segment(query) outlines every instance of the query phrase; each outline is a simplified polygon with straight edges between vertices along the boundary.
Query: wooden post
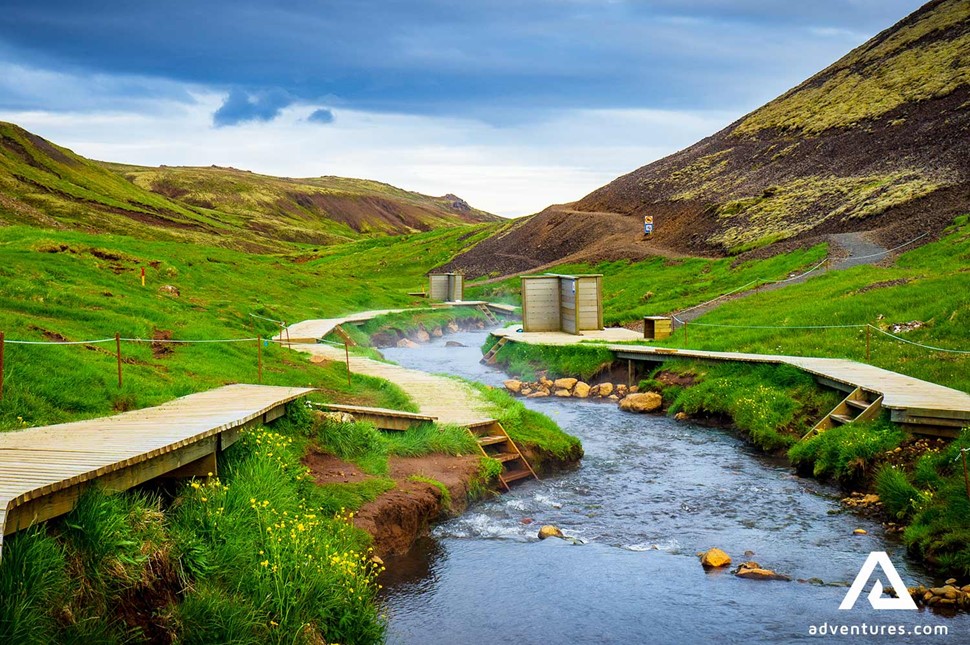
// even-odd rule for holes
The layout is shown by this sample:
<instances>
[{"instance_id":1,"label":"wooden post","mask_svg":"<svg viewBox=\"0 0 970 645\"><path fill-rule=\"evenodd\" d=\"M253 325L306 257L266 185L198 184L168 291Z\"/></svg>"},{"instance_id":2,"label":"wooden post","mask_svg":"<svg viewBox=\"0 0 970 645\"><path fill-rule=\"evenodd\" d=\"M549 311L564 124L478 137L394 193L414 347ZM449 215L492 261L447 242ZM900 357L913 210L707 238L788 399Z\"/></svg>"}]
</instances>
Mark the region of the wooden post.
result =
<instances>
[{"instance_id":1,"label":"wooden post","mask_svg":"<svg viewBox=\"0 0 970 645\"><path fill-rule=\"evenodd\" d=\"M285 324L281 322L280 327L280 332L278 336L279 340L279 344L282 348L283 342L283 333L285 325Z\"/></svg>"},{"instance_id":2,"label":"wooden post","mask_svg":"<svg viewBox=\"0 0 970 645\"><path fill-rule=\"evenodd\" d=\"M633 383L633 364L632 360L628 359L628 378L627 383L628 387L632 387Z\"/></svg>"},{"instance_id":3,"label":"wooden post","mask_svg":"<svg viewBox=\"0 0 970 645\"><path fill-rule=\"evenodd\" d=\"M262 355L261 357L262 340L261 336L257 336L257 353L258 375L258 383L262 383Z\"/></svg>"},{"instance_id":4,"label":"wooden post","mask_svg":"<svg viewBox=\"0 0 970 645\"><path fill-rule=\"evenodd\" d=\"M684 325L685 339L684 341L685 347L687 346L689 341L688 338L688 322L684 320Z\"/></svg>"},{"instance_id":5,"label":"wooden post","mask_svg":"<svg viewBox=\"0 0 970 645\"><path fill-rule=\"evenodd\" d=\"M970 499L970 476L968 476L967 455L968 449L964 448L965 449L961 449L964 477L965 483L965 487L968 499Z\"/></svg>"},{"instance_id":6,"label":"wooden post","mask_svg":"<svg viewBox=\"0 0 970 645\"><path fill-rule=\"evenodd\" d=\"M287 347L291 349L291 343L289 331L288 326L287 326L285 330L286 335Z\"/></svg>"},{"instance_id":7,"label":"wooden post","mask_svg":"<svg viewBox=\"0 0 970 645\"><path fill-rule=\"evenodd\" d=\"M118 379L118 386L120 390L122 387L122 363L121 348L120 333L116 332L115 338L116 342L117 367Z\"/></svg>"},{"instance_id":8,"label":"wooden post","mask_svg":"<svg viewBox=\"0 0 970 645\"><path fill-rule=\"evenodd\" d=\"M4 364L4 355L5 339L4 332L0 331L0 400L2 400L3 392Z\"/></svg>"},{"instance_id":9,"label":"wooden post","mask_svg":"<svg viewBox=\"0 0 970 645\"><path fill-rule=\"evenodd\" d=\"M344 343L345 347L346 366L347 372L347 379L348 387L351 387L351 371L349 355L349 345L346 339Z\"/></svg>"},{"instance_id":10,"label":"wooden post","mask_svg":"<svg viewBox=\"0 0 970 645\"><path fill-rule=\"evenodd\" d=\"M870 356L871 334L871 326L867 324L866 327L866 347L865 358L868 363L870 360Z\"/></svg>"},{"instance_id":11,"label":"wooden post","mask_svg":"<svg viewBox=\"0 0 970 645\"><path fill-rule=\"evenodd\" d=\"M144 287L146 283L145 270L143 266L141 269L141 283L143 287Z\"/></svg>"}]
</instances>

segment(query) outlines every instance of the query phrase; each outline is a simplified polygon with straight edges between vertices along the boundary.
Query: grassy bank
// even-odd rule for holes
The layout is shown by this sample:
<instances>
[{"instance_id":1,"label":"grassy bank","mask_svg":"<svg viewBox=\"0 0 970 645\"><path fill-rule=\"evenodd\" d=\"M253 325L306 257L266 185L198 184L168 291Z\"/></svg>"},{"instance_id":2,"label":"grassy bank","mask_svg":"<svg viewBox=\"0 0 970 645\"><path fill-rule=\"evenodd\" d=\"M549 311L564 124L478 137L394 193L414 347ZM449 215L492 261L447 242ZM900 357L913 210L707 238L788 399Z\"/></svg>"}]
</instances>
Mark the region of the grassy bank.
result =
<instances>
[{"instance_id":1,"label":"grassy bank","mask_svg":"<svg viewBox=\"0 0 970 645\"><path fill-rule=\"evenodd\" d=\"M526 343L508 342L494 356L496 363L511 375L524 380L536 380L538 372L547 371L551 374L560 375L568 375L583 379L589 379L610 366L614 360L613 353L607 349L591 344L559 346L539 346ZM487 352L498 342L498 338L490 335L482 347L483 354Z\"/></svg>"},{"instance_id":2,"label":"grassy bank","mask_svg":"<svg viewBox=\"0 0 970 645\"><path fill-rule=\"evenodd\" d=\"M220 457L220 476L180 484L173 490L146 488L108 496L96 489L87 491L70 515L14 536L5 543L0 572L0 641L13 643L92 642L274 643L325 642L380 643L384 628L375 603L377 566L369 562L367 535L355 529L331 492L315 485L299 462L306 448L309 419L305 407L298 403L289 405L287 417L267 429L252 430Z\"/></svg>"},{"instance_id":3,"label":"grassy bank","mask_svg":"<svg viewBox=\"0 0 970 645\"><path fill-rule=\"evenodd\" d=\"M484 233L473 227L330 247L298 256L254 256L221 249L110 236L18 228L0 228L0 250L5 260L0 269L0 328L9 340L40 342L112 339L109 343L82 345L6 345L4 391L0 406L0 430L58 422L158 404L175 397L233 382L257 382L256 342L188 344L164 343L168 339L234 339L274 335L280 327L249 313L289 322L381 307L407 306L413 301L405 292L423 284L425 270L449 257ZM306 359L271 345L263 346L264 384L320 386L340 395L351 395L335 375L309 364ZM159 342L122 342L124 384L118 388L113 337L117 331L124 338L155 339ZM148 285L142 288L139 273L144 266Z\"/></svg>"},{"instance_id":4,"label":"grassy bank","mask_svg":"<svg viewBox=\"0 0 970 645\"><path fill-rule=\"evenodd\" d=\"M358 327L359 331L373 343L379 345L391 344L401 338L415 337L421 331L431 334L435 330L442 331L451 323L464 327L476 324L488 325L490 322L484 313L474 307L448 307L450 308L431 309L385 314L369 320Z\"/></svg>"}]
</instances>

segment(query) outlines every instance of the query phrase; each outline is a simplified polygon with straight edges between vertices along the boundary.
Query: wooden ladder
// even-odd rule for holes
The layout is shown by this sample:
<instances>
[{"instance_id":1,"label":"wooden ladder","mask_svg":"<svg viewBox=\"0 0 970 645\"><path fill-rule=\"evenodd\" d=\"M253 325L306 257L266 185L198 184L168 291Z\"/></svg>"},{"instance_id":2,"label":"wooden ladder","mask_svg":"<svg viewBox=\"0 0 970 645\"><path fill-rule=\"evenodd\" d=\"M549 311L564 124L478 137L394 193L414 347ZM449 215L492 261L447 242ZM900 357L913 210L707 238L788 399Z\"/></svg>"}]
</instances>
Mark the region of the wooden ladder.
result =
<instances>
[{"instance_id":1,"label":"wooden ladder","mask_svg":"<svg viewBox=\"0 0 970 645\"><path fill-rule=\"evenodd\" d=\"M483 356L480 362L487 365L493 365L496 361L496 356L500 349L508 343L508 339L504 337L501 337L496 344L491 347Z\"/></svg>"},{"instance_id":2,"label":"wooden ladder","mask_svg":"<svg viewBox=\"0 0 970 645\"><path fill-rule=\"evenodd\" d=\"M495 325L499 323L498 319L488 306L484 304L478 306L479 311L483 313L490 324Z\"/></svg>"},{"instance_id":3,"label":"wooden ladder","mask_svg":"<svg viewBox=\"0 0 970 645\"><path fill-rule=\"evenodd\" d=\"M875 418L880 414L883 397L857 387L829 413L824 417L807 433L802 437L802 441L822 433L836 426L858 421L867 421Z\"/></svg>"},{"instance_id":4,"label":"wooden ladder","mask_svg":"<svg viewBox=\"0 0 970 645\"><path fill-rule=\"evenodd\" d=\"M499 480L505 490L510 490L509 484L515 481L529 477L539 479L526 459L500 423L494 419L480 423L469 425L468 430L475 438L483 455L501 461L503 469L499 476Z\"/></svg>"}]
</instances>

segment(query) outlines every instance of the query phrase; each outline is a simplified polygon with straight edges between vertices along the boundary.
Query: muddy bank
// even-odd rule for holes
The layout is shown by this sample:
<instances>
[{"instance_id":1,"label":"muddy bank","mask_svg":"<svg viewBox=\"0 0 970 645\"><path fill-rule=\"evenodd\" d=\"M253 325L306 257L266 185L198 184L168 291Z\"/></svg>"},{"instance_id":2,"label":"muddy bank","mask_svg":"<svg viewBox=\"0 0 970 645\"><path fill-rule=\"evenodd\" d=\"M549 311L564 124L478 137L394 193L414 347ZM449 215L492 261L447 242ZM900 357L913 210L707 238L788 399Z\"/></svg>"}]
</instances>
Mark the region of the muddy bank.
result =
<instances>
[{"instance_id":1,"label":"muddy bank","mask_svg":"<svg viewBox=\"0 0 970 645\"><path fill-rule=\"evenodd\" d=\"M445 455L429 455L418 457L390 457L388 476L395 481L395 487L362 506L355 515L354 524L374 537L374 551L380 556L406 553L417 538L427 534L431 525L438 520L459 514L464 511L470 500L473 483L479 478L479 455L471 455L456 457ZM362 472L355 466L331 455L315 451L304 457L304 463L311 471L317 484L351 484L375 478ZM424 481L416 481L413 477L433 479L443 484L447 491L447 497L441 488Z\"/></svg>"}]
</instances>

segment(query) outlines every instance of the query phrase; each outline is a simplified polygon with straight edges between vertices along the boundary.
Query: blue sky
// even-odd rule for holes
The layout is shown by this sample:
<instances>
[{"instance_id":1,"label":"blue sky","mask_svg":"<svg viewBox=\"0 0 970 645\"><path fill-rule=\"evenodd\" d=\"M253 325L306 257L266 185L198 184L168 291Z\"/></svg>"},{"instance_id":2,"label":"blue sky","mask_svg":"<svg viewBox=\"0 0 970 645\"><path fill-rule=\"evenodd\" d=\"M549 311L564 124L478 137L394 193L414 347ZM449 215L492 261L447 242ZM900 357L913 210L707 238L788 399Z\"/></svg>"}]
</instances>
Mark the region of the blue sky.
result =
<instances>
[{"instance_id":1,"label":"blue sky","mask_svg":"<svg viewBox=\"0 0 970 645\"><path fill-rule=\"evenodd\" d=\"M13 121L89 157L148 164L227 165L289 176L345 175L374 178L431 194L457 193L480 207L509 216L531 213L551 203L574 200L616 176L695 142L791 87L920 6L915 0L736 0L489 0L473 1L283 0L51 1L4 0L0 18L0 119Z\"/></svg>"}]
</instances>

